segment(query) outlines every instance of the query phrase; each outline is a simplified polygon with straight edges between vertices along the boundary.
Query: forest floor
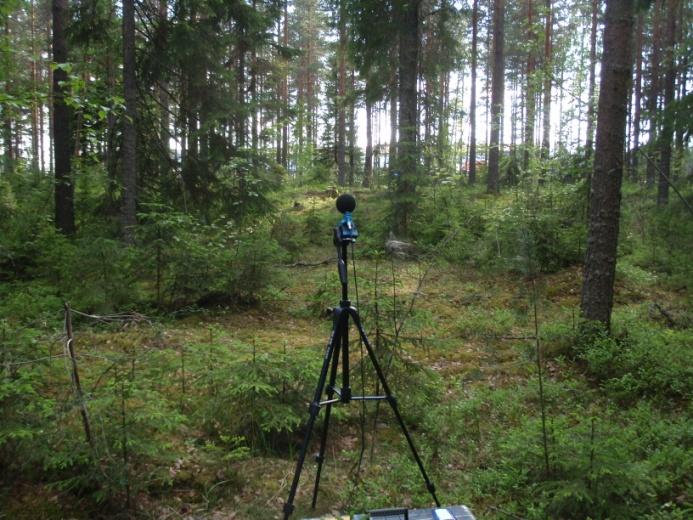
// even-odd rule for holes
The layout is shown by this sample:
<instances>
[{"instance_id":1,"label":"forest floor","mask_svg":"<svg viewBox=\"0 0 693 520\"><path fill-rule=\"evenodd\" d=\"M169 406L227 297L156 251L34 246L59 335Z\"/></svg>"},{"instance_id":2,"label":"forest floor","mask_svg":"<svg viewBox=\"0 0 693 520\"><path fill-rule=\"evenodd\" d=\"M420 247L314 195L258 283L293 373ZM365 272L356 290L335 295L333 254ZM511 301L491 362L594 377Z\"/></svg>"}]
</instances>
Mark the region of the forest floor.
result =
<instances>
[{"instance_id":1,"label":"forest floor","mask_svg":"<svg viewBox=\"0 0 693 520\"><path fill-rule=\"evenodd\" d=\"M542 461L539 431L524 421L540 417L536 348L542 348L541 369L558 429L572 401L561 402L563 394L581 393L585 413L606 402L581 365L564 361L566 338L575 334L582 277L579 265L530 278L522 274L454 264L430 257L424 260L361 256L356 246L357 284L351 283L352 300L357 301L370 339L388 347L380 362L387 366L392 385L443 504L465 503L482 518L513 516L515 509L504 513L487 475L501 476L495 458L527 450L533 461ZM256 355L299 357L298 352L309 352L315 382L331 324L324 310L339 303L339 286L331 238L327 235L324 246L310 245L279 267L281 283L257 305L196 312L181 318L128 324L117 329L92 328L84 321L75 327L76 350L106 356L128 345L143 354L163 349L183 352L188 345L252 346L253 363ZM316 466L308 457L297 496L295 518L378 507L427 506L427 493L390 412L381 410L374 428L374 407L368 408L362 428L359 404L353 403L348 411L336 414L331 426L317 512L308 510ZM209 468L199 461L192 447L169 463L170 491L157 495L141 489L133 500L138 515L152 518L219 519L278 519L290 487L302 432L249 446L249 451L230 461L221 456ZM615 319L627 324L641 319L663 328L668 320L690 324L689 293L658 284L651 278L620 273L617 281ZM91 517L95 512L81 510L81 500L55 492L54 488L18 483L2 492L5 518L55 518L69 510L73 518ZM359 342L352 343L352 380L357 394L361 389ZM185 403L185 392L195 392L194 367L185 382L185 368L179 397L183 407L197 406L193 401ZM328 208L333 201L309 199L303 206ZM307 405L313 391L312 382L303 386L303 404ZM189 437L203 436L197 424L186 424ZM362 440L366 442L359 478L356 474ZM684 403L675 406L672 417L686 415ZM178 369L162 378L181 378ZM561 451L561 439L553 439L555 451ZM185 438L172 438L170 442L185 445ZM366 393L372 391L372 379L367 377ZM535 339L535 325L539 330L540 344ZM94 384L94 369L86 382Z\"/></svg>"}]
</instances>

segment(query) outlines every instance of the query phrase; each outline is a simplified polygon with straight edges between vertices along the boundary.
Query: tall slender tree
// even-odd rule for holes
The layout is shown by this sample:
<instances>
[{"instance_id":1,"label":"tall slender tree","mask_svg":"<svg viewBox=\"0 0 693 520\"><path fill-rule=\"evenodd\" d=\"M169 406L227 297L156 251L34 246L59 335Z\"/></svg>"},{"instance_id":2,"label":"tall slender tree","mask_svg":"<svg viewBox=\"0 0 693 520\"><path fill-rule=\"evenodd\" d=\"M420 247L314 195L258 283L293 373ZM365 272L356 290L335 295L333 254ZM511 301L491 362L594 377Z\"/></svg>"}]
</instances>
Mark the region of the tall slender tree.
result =
<instances>
[{"instance_id":1,"label":"tall slender tree","mask_svg":"<svg viewBox=\"0 0 693 520\"><path fill-rule=\"evenodd\" d=\"M52 10L53 32L52 44L53 48L53 60L57 65L53 73L52 93L53 115L54 176L55 182L54 196L55 202L55 225L62 232L69 235L75 233L74 196L74 187L71 169L72 143L71 135L71 110L66 100L68 75L66 70L68 59L68 51L67 28L69 17L68 0L52 0Z\"/></svg>"},{"instance_id":2,"label":"tall slender tree","mask_svg":"<svg viewBox=\"0 0 693 520\"><path fill-rule=\"evenodd\" d=\"M36 45L36 8L34 0L31 0L29 4L30 36L31 68L31 166L34 171L39 171L39 142L40 138L39 127L39 113L41 106L38 97L38 73L38 53Z\"/></svg>"},{"instance_id":3,"label":"tall slender tree","mask_svg":"<svg viewBox=\"0 0 693 520\"><path fill-rule=\"evenodd\" d=\"M641 11L637 17L636 29L635 60L634 99L633 114L633 143L631 148L630 159L629 163L631 171L630 177L634 180L637 176L637 172L639 161L639 157L641 126L642 92L643 38L644 20L644 15Z\"/></svg>"},{"instance_id":4,"label":"tall slender tree","mask_svg":"<svg viewBox=\"0 0 693 520\"><path fill-rule=\"evenodd\" d=\"M121 220L124 240L128 243L133 243L136 223L137 171L137 140L136 133L137 111L137 90L135 70L135 17L134 0L123 0L123 20L122 24L123 42L123 88L125 104L125 116L123 120L122 167L122 179L123 191L121 211Z\"/></svg>"},{"instance_id":5,"label":"tall slender tree","mask_svg":"<svg viewBox=\"0 0 693 520\"><path fill-rule=\"evenodd\" d=\"M419 8L422 0L398 0L400 29L399 34L399 118L398 122L399 136L397 153L399 173L394 211L395 223L395 230L399 233L406 234L411 213L414 207L414 198L419 175L418 170L419 155L417 138L418 118L417 89L419 42Z\"/></svg>"},{"instance_id":6,"label":"tall slender tree","mask_svg":"<svg viewBox=\"0 0 693 520\"><path fill-rule=\"evenodd\" d=\"M587 245L581 303L581 313L586 320L597 321L609 329L613 302L613 294L619 226L621 190L629 84L631 79L634 12L635 0L607 0L606 5L596 142L590 202Z\"/></svg>"},{"instance_id":7,"label":"tall slender tree","mask_svg":"<svg viewBox=\"0 0 693 520\"><path fill-rule=\"evenodd\" d=\"M471 81L470 104L470 126L469 171L469 175L468 179L470 184L476 183L476 154L477 150L476 135L476 114L477 92L477 65L478 43L479 7L479 0L473 0L472 17L472 36L471 59Z\"/></svg>"},{"instance_id":8,"label":"tall slender tree","mask_svg":"<svg viewBox=\"0 0 693 520\"><path fill-rule=\"evenodd\" d=\"M597 47L597 33L598 17L600 6L600 0L592 0L591 5L590 51L588 97L587 130L585 153L588 160L592 157L594 145L594 139L595 111L596 101L595 97L596 79Z\"/></svg>"},{"instance_id":9,"label":"tall slender tree","mask_svg":"<svg viewBox=\"0 0 693 520\"><path fill-rule=\"evenodd\" d=\"M526 74L525 99L525 117L524 136L523 159L523 167L526 171L529 165L529 161L534 142L534 136L536 112L536 99L535 76L536 59L535 54L534 10L533 0L527 0L527 22L526 37L528 46L527 51Z\"/></svg>"},{"instance_id":10,"label":"tall slender tree","mask_svg":"<svg viewBox=\"0 0 693 520\"><path fill-rule=\"evenodd\" d=\"M553 19L552 0L545 0L545 20L544 43L543 97L543 107L542 156L544 159L548 158L550 151L551 113L552 82L553 74L552 48L553 44L552 40L553 34Z\"/></svg>"},{"instance_id":11,"label":"tall slender tree","mask_svg":"<svg viewBox=\"0 0 693 520\"><path fill-rule=\"evenodd\" d=\"M667 5L667 16L666 29L667 39L665 51L665 70L663 90L664 94L664 115L660 140L660 164L658 180L658 189L657 202L659 206L668 204L669 186L669 180L671 173L672 144L674 133L674 124L671 112L672 105L675 99L676 79L677 73L676 56L677 17L679 13L679 0L668 0Z\"/></svg>"},{"instance_id":12,"label":"tall slender tree","mask_svg":"<svg viewBox=\"0 0 693 520\"><path fill-rule=\"evenodd\" d=\"M282 78L281 87L281 145L280 162L284 169L288 167L289 130L289 92L288 67L286 67ZM282 40L284 48L288 48L289 42L288 4L290 0L284 0L283 5L283 21Z\"/></svg>"},{"instance_id":13,"label":"tall slender tree","mask_svg":"<svg viewBox=\"0 0 693 520\"><path fill-rule=\"evenodd\" d=\"M373 169L373 132L372 128L373 124L373 106L374 102L370 94L369 90L370 83L367 78L365 93L366 123L366 146L364 160L364 174L362 183L363 187L370 187L372 179Z\"/></svg>"},{"instance_id":14,"label":"tall slender tree","mask_svg":"<svg viewBox=\"0 0 693 520\"><path fill-rule=\"evenodd\" d=\"M7 173L13 170L15 158L15 149L13 137L13 111L9 103L3 103L0 108L2 109L2 127L4 154L4 168ZM8 76L4 81L4 92L9 100L12 96L11 82L9 76L12 71L13 67L10 59L9 52L3 52L2 66ZM10 49L12 46L10 28L10 17L8 13L2 21L3 23L3 47Z\"/></svg>"},{"instance_id":15,"label":"tall slender tree","mask_svg":"<svg viewBox=\"0 0 693 520\"><path fill-rule=\"evenodd\" d=\"M493 61L491 103L491 124L489 144L489 156L487 182L487 192L492 193L499 193L500 147L500 135L504 97L504 77L505 73L504 60L504 0L494 0L493 19Z\"/></svg>"},{"instance_id":16,"label":"tall slender tree","mask_svg":"<svg viewBox=\"0 0 693 520\"><path fill-rule=\"evenodd\" d=\"M398 87L399 83L398 78L396 62L396 54L400 44L391 48L391 60L392 68L389 86L390 87L389 104L390 108L389 112L390 132L388 151L388 168L391 173L396 169L397 159L397 142L398 136L397 132L398 112Z\"/></svg>"},{"instance_id":17,"label":"tall slender tree","mask_svg":"<svg viewBox=\"0 0 693 520\"><path fill-rule=\"evenodd\" d=\"M649 120L649 139L647 149L649 158L646 170L646 180L648 188L653 188L656 176L656 168L655 155L658 136L658 116L657 111L659 104L661 85L660 69L662 32L661 27L661 20L663 12L663 0L655 0L653 5L652 22L652 34L650 60L650 78L648 88L648 94L646 107Z\"/></svg>"},{"instance_id":18,"label":"tall slender tree","mask_svg":"<svg viewBox=\"0 0 693 520\"><path fill-rule=\"evenodd\" d=\"M337 83L338 81L336 102L337 112L337 148L338 184L343 187L347 181L346 148L346 73L347 45L348 41L347 36L346 16L347 16L345 0L339 0L338 17L338 30L339 36L337 54Z\"/></svg>"}]
</instances>

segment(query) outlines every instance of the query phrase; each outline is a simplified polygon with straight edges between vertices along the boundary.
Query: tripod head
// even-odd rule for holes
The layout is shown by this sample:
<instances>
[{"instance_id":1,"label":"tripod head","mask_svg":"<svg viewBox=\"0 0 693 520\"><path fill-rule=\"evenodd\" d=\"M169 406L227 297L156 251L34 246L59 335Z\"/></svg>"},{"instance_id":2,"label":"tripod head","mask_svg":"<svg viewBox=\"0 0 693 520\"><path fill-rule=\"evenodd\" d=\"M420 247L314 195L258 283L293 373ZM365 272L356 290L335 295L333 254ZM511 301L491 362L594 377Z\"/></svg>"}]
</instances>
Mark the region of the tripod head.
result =
<instances>
[{"instance_id":1,"label":"tripod head","mask_svg":"<svg viewBox=\"0 0 693 520\"><path fill-rule=\"evenodd\" d=\"M358 236L358 231L352 218L351 214L354 210L356 206L356 201L353 195L349 194L341 194L336 200L336 208L344 215L335 228L334 233L334 240L335 246L344 245L355 242Z\"/></svg>"}]
</instances>

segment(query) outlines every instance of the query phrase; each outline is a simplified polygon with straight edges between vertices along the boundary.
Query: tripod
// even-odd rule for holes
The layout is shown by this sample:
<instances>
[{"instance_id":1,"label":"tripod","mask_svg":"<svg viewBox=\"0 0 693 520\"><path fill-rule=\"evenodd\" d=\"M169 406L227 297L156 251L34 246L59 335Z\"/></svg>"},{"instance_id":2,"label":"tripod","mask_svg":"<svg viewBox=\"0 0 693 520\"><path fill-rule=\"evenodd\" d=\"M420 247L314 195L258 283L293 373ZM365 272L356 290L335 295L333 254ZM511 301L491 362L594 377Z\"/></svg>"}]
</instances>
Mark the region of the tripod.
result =
<instances>
[{"instance_id":1,"label":"tripod","mask_svg":"<svg viewBox=\"0 0 693 520\"><path fill-rule=\"evenodd\" d=\"M339 403L348 404L352 401L374 401L383 400L388 402L403 433L429 492L439 508L440 504L435 492L435 488L428 476L410 435L401 416L396 399L392 394L369 340L365 332L357 309L351 305L348 296L348 280L347 269L348 245L355 242L358 234L350 214L355 208L356 202L352 195L344 194L337 199L337 208L345 215L334 231L334 241L337 251L337 264L341 285L341 300L339 306L333 310L333 327L328 342L314 397L309 407L309 417L303 443L301 447L288 499L283 508L284 520L288 520L294 509L294 500L316 419L321 408L325 407L325 415L319 451L316 457L317 469L313 491L311 508L315 509L324 458L332 406ZM354 323L370 358L383 391L384 395L352 395L349 374L349 324L351 319ZM336 387L340 355L342 367L341 376L342 382L341 389ZM324 391L327 399L321 400Z\"/></svg>"}]
</instances>

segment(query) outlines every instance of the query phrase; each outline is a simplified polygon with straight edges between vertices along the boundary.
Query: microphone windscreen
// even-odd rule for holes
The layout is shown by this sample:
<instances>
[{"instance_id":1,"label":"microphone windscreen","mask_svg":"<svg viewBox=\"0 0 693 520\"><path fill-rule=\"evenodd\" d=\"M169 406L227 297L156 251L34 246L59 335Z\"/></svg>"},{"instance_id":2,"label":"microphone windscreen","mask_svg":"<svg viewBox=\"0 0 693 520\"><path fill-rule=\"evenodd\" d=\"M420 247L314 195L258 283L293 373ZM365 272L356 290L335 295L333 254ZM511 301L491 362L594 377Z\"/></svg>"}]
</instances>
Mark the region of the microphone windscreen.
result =
<instances>
[{"instance_id":1,"label":"microphone windscreen","mask_svg":"<svg viewBox=\"0 0 693 520\"><path fill-rule=\"evenodd\" d=\"M356 201L353 195L347 193L339 196L336 200L336 206L338 210L342 213L349 212L353 212L356 206Z\"/></svg>"}]
</instances>

